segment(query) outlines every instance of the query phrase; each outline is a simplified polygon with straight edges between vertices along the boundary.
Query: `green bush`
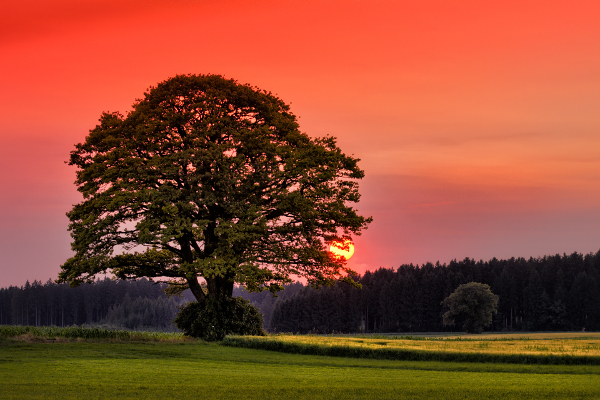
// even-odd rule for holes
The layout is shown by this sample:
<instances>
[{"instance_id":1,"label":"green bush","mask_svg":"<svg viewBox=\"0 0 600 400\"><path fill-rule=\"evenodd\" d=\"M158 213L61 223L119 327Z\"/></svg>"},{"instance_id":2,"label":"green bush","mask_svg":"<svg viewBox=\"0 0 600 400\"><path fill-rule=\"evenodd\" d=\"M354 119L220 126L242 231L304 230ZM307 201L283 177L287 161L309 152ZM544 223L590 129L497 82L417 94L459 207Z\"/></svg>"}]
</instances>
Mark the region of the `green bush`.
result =
<instances>
[{"instance_id":1,"label":"green bush","mask_svg":"<svg viewBox=\"0 0 600 400\"><path fill-rule=\"evenodd\" d=\"M183 307L175 319L176 326L186 335L201 338L207 341L221 341L227 334L240 335L264 335L262 314L248 301L239 297L235 298L226 298L218 300L208 300L204 303L193 302L189 303Z\"/></svg>"}]
</instances>

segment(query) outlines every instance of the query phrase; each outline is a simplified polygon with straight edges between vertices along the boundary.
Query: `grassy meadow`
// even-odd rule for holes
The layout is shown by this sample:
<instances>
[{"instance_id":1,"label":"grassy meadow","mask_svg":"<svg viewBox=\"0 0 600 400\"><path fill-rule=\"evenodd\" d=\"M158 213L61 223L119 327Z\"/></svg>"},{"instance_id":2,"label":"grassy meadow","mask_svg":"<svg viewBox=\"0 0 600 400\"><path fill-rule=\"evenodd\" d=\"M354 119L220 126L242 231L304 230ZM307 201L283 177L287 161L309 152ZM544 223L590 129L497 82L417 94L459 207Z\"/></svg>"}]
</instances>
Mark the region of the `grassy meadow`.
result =
<instances>
[{"instance_id":1,"label":"grassy meadow","mask_svg":"<svg viewBox=\"0 0 600 400\"><path fill-rule=\"evenodd\" d=\"M511 398L516 399L554 398L559 399L600 399L600 365L540 364L422 361L336 357L285 353L208 343L171 334L162 336L140 333L126 337L103 337L101 332L85 339L31 331L8 335L0 330L0 399L103 399L107 398L144 399L388 399L394 398L477 399ZM546 334L533 337L529 334L527 338L510 337L442 337L396 338L388 339L384 336L347 337L274 335L262 339L300 344L304 341L326 348L340 340L348 341L348 346L369 347L400 346L405 341L443 345L446 341L452 346L475 345L479 342L490 343L491 348L481 347L480 352L497 351L492 345L514 343L519 346L537 342L562 340L589 344L599 344L599 337L568 334L561 338ZM595 353L581 349L589 357L598 357ZM422 351L442 351L439 347ZM394 342L383 345L383 341Z\"/></svg>"}]
</instances>

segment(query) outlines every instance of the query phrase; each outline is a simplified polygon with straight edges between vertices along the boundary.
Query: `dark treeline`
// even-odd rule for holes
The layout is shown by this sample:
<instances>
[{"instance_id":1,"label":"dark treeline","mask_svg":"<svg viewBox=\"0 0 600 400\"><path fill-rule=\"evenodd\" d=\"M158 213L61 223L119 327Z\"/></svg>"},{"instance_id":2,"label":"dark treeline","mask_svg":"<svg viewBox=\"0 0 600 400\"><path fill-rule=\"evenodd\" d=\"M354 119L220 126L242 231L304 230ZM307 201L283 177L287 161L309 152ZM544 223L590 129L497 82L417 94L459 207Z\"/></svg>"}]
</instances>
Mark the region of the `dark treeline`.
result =
<instances>
[{"instance_id":1,"label":"dark treeline","mask_svg":"<svg viewBox=\"0 0 600 400\"><path fill-rule=\"evenodd\" d=\"M66 284L57 284L49 280L45 283L35 281L20 287L13 286L0 289L0 324L8 325L57 326L90 325L101 325L110 327L141 330L177 331L172 322L179 310L179 306L194 299L189 290L184 292L181 297L167 297L164 291L166 284L152 282L146 279L130 280L124 281L105 278L72 289ZM304 287L301 283L287 285L285 290L275 297L269 292L250 293L236 286L233 294L247 299L263 313L265 330L269 325L271 314L277 302L291 297Z\"/></svg>"},{"instance_id":2,"label":"dark treeline","mask_svg":"<svg viewBox=\"0 0 600 400\"><path fill-rule=\"evenodd\" d=\"M106 278L71 289L67 284L57 284L49 280L43 284L38 281L28 282L22 287L13 286L0 289L0 324L7 325L55 326L90 325L104 325L130 329L147 329L169 331L177 330L172 322L181 303L190 300L186 294L181 298L174 297L168 298L164 292L165 284L153 283L146 279L123 281L117 281Z\"/></svg>"},{"instance_id":3,"label":"dark treeline","mask_svg":"<svg viewBox=\"0 0 600 400\"><path fill-rule=\"evenodd\" d=\"M271 317L276 306L280 302L289 299L306 287L300 283L294 283L290 284L286 284L284 290L277 293L276 297L268 291L258 292L249 292L238 286L234 287L233 297L241 297L251 302L263 315L264 323L264 327L268 332L271 322Z\"/></svg>"},{"instance_id":4,"label":"dark treeline","mask_svg":"<svg viewBox=\"0 0 600 400\"><path fill-rule=\"evenodd\" d=\"M414 332L459 330L443 326L442 321L443 310L440 303L461 284L474 281L488 284L499 298L498 311L490 330L600 330L600 253L584 255L578 254L549 256L541 258L479 261L468 259L447 264L404 265L396 269L379 269L356 278L364 288L359 290L343 283L319 289L304 286L300 283L290 284L274 298L270 292L249 293L240 287L234 287L234 296L241 296L256 306L264 316L265 328L272 332L326 333L339 332ZM44 326L102 325L127 329L177 331L172 322L181 304L194 300L188 290L180 297L167 297L164 292L165 284L157 284L144 279L121 281L106 278L71 289L67 284L32 282L20 287L0 288L0 324Z\"/></svg>"},{"instance_id":5,"label":"dark treeline","mask_svg":"<svg viewBox=\"0 0 600 400\"><path fill-rule=\"evenodd\" d=\"M475 261L468 258L442 265L429 263L421 266L403 265L396 270L383 268L356 278L364 286L360 291L343 283L327 288L316 289L308 287L301 290L293 297L279 302L274 309L270 321L270 331L276 332L321 333L344 332L434 332L451 330L442 324L443 309L440 303L460 285L472 281L488 284L499 298L498 311L490 328L497 331L506 330L600 330L600 252L583 256L577 253L526 259L521 258L505 260ZM460 326L451 329L459 330Z\"/></svg>"}]
</instances>

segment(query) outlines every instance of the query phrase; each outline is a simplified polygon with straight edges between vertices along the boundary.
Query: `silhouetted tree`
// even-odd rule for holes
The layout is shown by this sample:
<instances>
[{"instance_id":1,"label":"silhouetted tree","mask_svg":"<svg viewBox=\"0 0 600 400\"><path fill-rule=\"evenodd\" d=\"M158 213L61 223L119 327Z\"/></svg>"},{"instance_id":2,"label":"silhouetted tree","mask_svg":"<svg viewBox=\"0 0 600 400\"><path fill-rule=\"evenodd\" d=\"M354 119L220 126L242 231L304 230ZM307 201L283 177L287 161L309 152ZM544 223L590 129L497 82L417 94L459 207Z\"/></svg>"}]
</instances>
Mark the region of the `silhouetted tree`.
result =
<instances>
[{"instance_id":1,"label":"silhouetted tree","mask_svg":"<svg viewBox=\"0 0 600 400\"><path fill-rule=\"evenodd\" d=\"M489 285L475 282L460 285L450 296L443 300L442 304L450 309L443 316L443 321L445 325L454 325L455 319L459 317L463 319L463 330L468 333L481 333L485 327L492 323L492 317L497 311L498 296L494 295L491 291Z\"/></svg>"},{"instance_id":2,"label":"silhouetted tree","mask_svg":"<svg viewBox=\"0 0 600 400\"><path fill-rule=\"evenodd\" d=\"M348 204L359 201L358 180L365 175L357 166L358 160L343 154L332 137L312 139L301 131L288 105L270 93L215 75L178 75L151 88L126 116L116 113L103 113L99 123L71 154L69 164L78 167L76 185L85 198L68 213L75 255L62 265L59 281L76 285L91 280L98 273L109 271L123 279L140 277L165 278L181 290L189 288L200 304L229 302L236 282L252 290L280 290L284 283L291 282L290 275L299 276L316 285L333 284L338 278L354 283L347 275L354 274L343 259L331 256L326 243L359 234L371 220L361 216Z\"/></svg>"}]
</instances>

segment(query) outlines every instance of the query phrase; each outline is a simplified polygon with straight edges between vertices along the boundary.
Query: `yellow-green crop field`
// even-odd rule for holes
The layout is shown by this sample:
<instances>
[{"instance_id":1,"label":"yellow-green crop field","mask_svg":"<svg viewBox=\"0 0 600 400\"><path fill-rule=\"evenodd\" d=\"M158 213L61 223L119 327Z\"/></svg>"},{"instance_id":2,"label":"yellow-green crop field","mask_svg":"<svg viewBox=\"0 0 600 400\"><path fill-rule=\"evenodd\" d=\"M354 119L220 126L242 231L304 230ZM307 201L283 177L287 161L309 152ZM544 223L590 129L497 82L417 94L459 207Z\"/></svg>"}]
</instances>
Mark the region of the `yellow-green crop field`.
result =
<instances>
[{"instance_id":1,"label":"yellow-green crop field","mask_svg":"<svg viewBox=\"0 0 600 400\"><path fill-rule=\"evenodd\" d=\"M600 336L596 333L554 333L526 334L513 334L478 336L451 336L430 335L408 336L386 335L363 335L359 336L345 335L330 336L316 335L273 335L265 337L252 337L230 336L225 338L223 344L228 346L250 348L299 354L361 358L421 361L480 362L528 364L585 365L600 365Z\"/></svg>"},{"instance_id":2,"label":"yellow-green crop field","mask_svg":"<svg viewBox=\"0 0 600 400\"><path fill-rule=\"evenodd\" d=\"M600 357L600 333L594 332L585 333L572 332L568 333L530 333L448 336L414 336L410 338L403 336L385 336L379 335L354 337L356 336L322 336L300 335L277 335L269 336L268 340L327 346L338 346L374 349L405 349L419 351L507 354L558 355L581 356L595 356Z\"/></svg>"}]
</instances>

